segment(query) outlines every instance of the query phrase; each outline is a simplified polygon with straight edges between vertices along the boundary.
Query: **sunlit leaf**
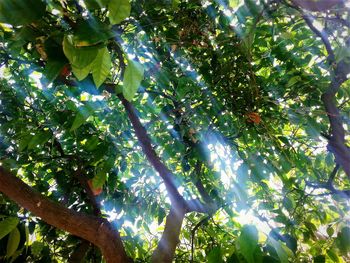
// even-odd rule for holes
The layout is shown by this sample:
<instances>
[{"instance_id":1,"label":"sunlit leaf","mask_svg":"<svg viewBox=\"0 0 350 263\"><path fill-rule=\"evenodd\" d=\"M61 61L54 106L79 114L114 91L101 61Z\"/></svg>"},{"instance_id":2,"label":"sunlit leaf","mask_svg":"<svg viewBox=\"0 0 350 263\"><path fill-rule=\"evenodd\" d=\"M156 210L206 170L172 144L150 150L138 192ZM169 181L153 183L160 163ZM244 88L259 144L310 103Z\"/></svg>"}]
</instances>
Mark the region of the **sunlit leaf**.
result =
<instances>
[{"instance_id":1,"label":"sunlit leaf","mask_svg":"<svg viewBox=\"0 0 350 263\"><path fill-rule=\"evenodd\" d=\"M129 17L131 9L131 5L129 0L112 0L114 1L110 1L108 7L109 12L108 16L111 23L112 24L118 24L124 20L125 18Z\"/></svg>"},{"instance_id":2,"label":"sunlit leaf","mask_svg":"<svg viewBox=\"0 0 350 263\"><path fill-rule=\"evenodd\" d=\"M0 222L0 240L5 236L11 232L15 227L16 229L17 224L19 223L19 219L14 217L7 217L7 218L1 221Z\"/></svg>"},{"instance_id":3,"label":"sunlit leaf","mask_svg":"<svg viewBox=\"0 0 350 263\"><path fill-rule=\"evenodd\" d=\"M240 236L238 237L237 241L237 245L239 250L247 261L249 263L254 263L254 252L257 248L258 246L258 232L255 226L251 225L246 225L242 227Z\"/></svg>"}]
</instances>

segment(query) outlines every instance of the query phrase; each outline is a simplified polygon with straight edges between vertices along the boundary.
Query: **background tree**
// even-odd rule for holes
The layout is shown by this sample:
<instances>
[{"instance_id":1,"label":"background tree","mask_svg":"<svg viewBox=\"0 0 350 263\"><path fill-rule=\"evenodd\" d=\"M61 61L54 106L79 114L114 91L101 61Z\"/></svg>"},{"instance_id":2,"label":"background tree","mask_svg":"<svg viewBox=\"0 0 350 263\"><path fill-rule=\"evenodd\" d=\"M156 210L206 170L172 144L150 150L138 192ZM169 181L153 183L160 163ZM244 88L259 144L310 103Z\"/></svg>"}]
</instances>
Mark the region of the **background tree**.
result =
<instances>
[{"instance_id":1,"label":"background tree","mask_svg":"<svg viewBox=\"0 0 350 263\"><path fill-rule=\"evenodd\" d=\"M189 0L136 1L122 0L1 0L0 5L1 68L0 102L0 260L6 262L193 262L344 262L350 261L349 195L350 161L349 138L350 8L346 1L252 0L209 1Z\"/></svg>"}]
</instances>

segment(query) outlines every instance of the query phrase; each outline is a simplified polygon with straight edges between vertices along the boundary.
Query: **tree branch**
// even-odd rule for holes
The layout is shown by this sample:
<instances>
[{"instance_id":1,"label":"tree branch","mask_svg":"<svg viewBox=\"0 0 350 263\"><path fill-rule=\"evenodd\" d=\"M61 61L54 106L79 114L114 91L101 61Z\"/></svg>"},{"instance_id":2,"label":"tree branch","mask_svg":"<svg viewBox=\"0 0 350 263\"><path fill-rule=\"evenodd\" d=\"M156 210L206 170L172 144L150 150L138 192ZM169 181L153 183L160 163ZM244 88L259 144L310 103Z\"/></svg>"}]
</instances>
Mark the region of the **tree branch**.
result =
<instances>
[{"instance_id":1,"label":"tree branch","mask_svg":"<svg viewBox=\"0 0 350 263\"><path fill-rule=\"evenodd\" d=\"M304 20L311 30L319 37L320 37L327 51L328 55L327 59L330 65L331 65L336 62L335 58L335 55L327 35L325 31L323 30L322 32L317 29L313 24L313 22L314 18L309 14L303 14L302 16Z\"/></svg>"},{"instance_id":2,"label":"tree branch","mask_svg":"<svg viewBox=\"0 0 350 263\"><path fill-rule=\"evenodd\" d=\"M118 232L111 225L107 220L77 212L66 207L51 200L37 192L29 186L0 166L0 191L9 198L35 215L39 217L48 224L68 232L74 235L82 238L94 244L101 249L103 255L107 263L118 263L129 262L122 241Z\"/></svg>"},{"instance_id":3,"label":"tree branch","mask_svg":"<svg viewBox=\"0 0 350 263\"><path fill-rule=\"evenodd\" d=\"M118 96L122 103L126 111L142 149L147 158L163 180L165 184L168 194L173 206L174 206L178 209L185 211L187 210L187 205L185 200L180 194L177 189L175 183L175 177L171 171L166 167L160 159L155 151L152 146L151 141L145 129L141 123L132 104L128 101L120 94Z\"/></svg>"},{"instance_id":4,"label":"tree branch","mask_svg":"<svg viewBox=\"0 0 350 263\"><path fill-rule=\"evenodd\" d=\"M349 148L345 145L345 132L340 112L336 105L335 96L343 82L347 80L346 74L350 70L346 67L350 66L343 61L336 63L334 52L331 45L327 35L324 30L322 32L317 29L312 23L313 17L307 14L302 15L307 24L310 28L316 35L320 37L327 51L328 55L327 59L330 65L334 67L334 76L332 76L332 80L330 85L328 89L324 92L321 98L325 107L330 123L331 135L328 141L328 150L334 154L336 163L340 165L344 170L348 177L350 178L350 152Z\"/></svg>"},{"instance_id":5,"label":"tree branch","mask_svg":"<svg viewBox=\"0 0 350 263\"><path fill-rule=\"evenodd\" d=\"M172 207L166 219L165 228L161 238L156 249L152 255L152 263L171 263L174 257L176 248L179 242L179 237L181 230L183 220L185 215L185 211L179 211L173 207Z\"/></svg>"}]
</instances>

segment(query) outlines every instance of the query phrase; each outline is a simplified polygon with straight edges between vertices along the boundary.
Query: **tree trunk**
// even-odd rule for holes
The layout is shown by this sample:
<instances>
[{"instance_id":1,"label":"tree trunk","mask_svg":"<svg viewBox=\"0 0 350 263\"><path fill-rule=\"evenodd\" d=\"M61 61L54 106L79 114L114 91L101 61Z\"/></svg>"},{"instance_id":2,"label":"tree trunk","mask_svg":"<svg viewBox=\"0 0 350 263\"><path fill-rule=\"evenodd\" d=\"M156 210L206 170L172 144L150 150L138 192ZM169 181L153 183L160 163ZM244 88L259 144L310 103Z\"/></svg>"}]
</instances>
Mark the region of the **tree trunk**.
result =
<instances>
[{"instance_id":1,"label":"tree trunk","mask_svg":"<svg viewBox=\"0 0 350 263\"><path fill-rule=\"evenodd\" d=\"M10 199L31 212L36 216L40 218L47 223L55 227L87 240L100 248L107 263L118 263L129 262L120 237L118 231L112 228L111 224L107 220L97 217L77 212L67 208L62 205L55 202L40 194L0 166L0 191Z\"/></svg>"}]
</instances>

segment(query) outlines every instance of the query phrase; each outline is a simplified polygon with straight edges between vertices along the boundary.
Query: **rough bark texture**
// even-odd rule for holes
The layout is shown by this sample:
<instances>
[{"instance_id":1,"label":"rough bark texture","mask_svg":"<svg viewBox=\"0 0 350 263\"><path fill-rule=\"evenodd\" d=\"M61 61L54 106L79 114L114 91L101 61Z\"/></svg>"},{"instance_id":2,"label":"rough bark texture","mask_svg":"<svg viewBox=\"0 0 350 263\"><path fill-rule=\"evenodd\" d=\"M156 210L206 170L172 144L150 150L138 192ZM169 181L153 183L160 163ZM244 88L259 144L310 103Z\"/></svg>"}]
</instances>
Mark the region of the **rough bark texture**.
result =
<instances>
[{"instance_id":1,"label":"rough bark texture","mask_svg":"<svg viewBox=\"0 0 350 263\"><path fill-rule=\"evenodd\" d=\"M166 219L165 228L161 238L156 249L153 253L152 258L152 263L169 263L173 260L176 248L179 242L179 237L181 230L183 220L185 215L184 211L179 211L173 208L172 208Z\"/></svg>"},{"instance_id":2,"label":"rough bark texture","mask_svg":"<svg viewBox=\"0 0 350 263\"><path fill-rule=\"evenodd\" d=\"M322 100L324 104L330 123L331 133L331 137L329 138L328 149L334 154L336 163L340 165L350 179L350 149L346 146L345 141L345 131L343 126L342 119L341 115L335 103L335 95L341 84L341 82L333 81L330 87L322 96Z\"/></svg>"},{"instance_id":3,"label":"rough bark texture","mask_svg":"<svg viewBox=\"0 0 350 263\"><path fill-rule=\"evenodd\" d=\"M111 225L107 220L77 212L67 208L51 200L37 192L2 167L0 165L0 191L12 200L46 222L46 223L89 241L101 249L103 255L108 263L117 263L130 262L126 254L119 234Z\"/></svg>"}]
</instances>

